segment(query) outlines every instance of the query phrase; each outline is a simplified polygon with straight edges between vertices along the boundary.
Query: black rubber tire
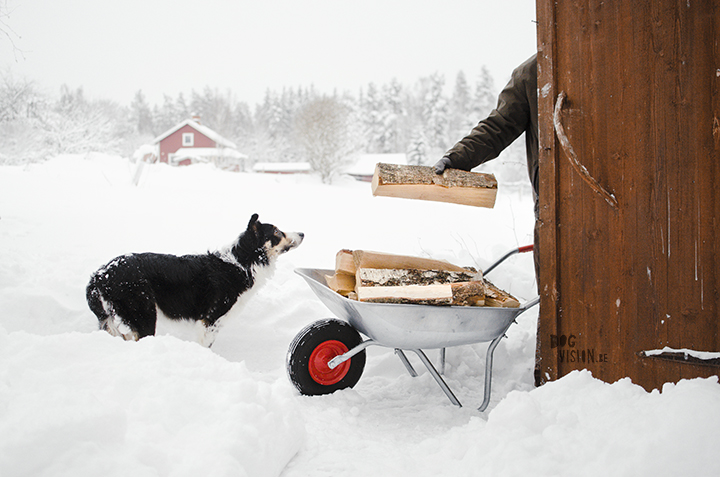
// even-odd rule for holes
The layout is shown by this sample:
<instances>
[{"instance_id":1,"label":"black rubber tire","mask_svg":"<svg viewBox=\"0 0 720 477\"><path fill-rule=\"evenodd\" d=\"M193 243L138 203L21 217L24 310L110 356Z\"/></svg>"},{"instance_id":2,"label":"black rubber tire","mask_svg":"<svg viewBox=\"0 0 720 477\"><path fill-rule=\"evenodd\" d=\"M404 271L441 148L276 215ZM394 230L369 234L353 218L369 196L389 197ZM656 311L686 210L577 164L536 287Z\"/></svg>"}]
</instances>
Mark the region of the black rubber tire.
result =
<instances>
[{"instance_id":1,"label":"black rubber tire","mask_svg":"<svg viewBox=\"0 0 720 477\"><path fill-rule=\"evenodd\" d=\"M340 342L349 350L362 343L362 337L349 323L336 319L327 319L313 322L298 333L289 347L286 363L287 372L291 381L301 394L311 396L329 394L341 389L352 388L359 380L363 372L366 360L366 351L362 351L347 361L347 373L335 382L329 383L320 382L312 376L310 368L311 357L316 349L330 342ZM328 361L333 357L343 353L336 353L324 362Z\"/></svg>"}]
</instances>

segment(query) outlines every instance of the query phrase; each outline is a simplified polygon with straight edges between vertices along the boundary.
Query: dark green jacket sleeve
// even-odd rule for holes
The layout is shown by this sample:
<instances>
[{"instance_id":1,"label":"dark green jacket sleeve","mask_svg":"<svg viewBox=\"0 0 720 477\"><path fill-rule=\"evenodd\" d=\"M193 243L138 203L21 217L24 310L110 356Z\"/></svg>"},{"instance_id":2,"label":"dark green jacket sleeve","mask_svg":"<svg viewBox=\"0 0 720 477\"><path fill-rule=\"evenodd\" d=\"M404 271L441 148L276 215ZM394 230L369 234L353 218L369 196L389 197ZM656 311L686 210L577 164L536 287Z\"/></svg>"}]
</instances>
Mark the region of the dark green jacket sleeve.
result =
<instances>
[{"instance_id":1,"label":"dark green jacket sleeve","mask_svg":"<svg viewBox=\"0 0 720 477\"><path fill-rule=\"evenodd\" d=\"M454 168L469 170L496 157L523 133L527 131L526 140L530 178L537 193L537 68L536 55L533 56L513 71L510 81L499 95L497 106L488 117L480 121L476 127L445 154L450 160Z\"/></svg>"}]
</instances>

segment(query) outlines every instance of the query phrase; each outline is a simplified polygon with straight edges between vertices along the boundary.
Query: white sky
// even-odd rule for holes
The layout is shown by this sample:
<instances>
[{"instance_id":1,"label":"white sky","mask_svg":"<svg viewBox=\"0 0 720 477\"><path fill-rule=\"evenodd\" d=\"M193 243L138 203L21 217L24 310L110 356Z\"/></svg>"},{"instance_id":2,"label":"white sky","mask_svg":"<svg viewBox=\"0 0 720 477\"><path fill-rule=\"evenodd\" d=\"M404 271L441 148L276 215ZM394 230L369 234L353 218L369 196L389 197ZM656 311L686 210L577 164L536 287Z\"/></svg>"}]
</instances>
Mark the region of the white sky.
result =
<instances>
[{"instance_id":1,"label":"white sky","mask_svg":"<svg viewBox=\"0 0 720 477\"><path fill-rule=\"evenodd\" d=\"M113 100L127 106L137 90L142 90L151 103L161 103L163 93L173 96L209 87L233 91L238 99L252 105L261 101L266 89L314 85L321 92L349 90L354 93L371 82L381 84L395 78L408 85L435 72L443 73L450 86L461 69L473 83L482 65L489 67L498 89L508 80L511 70L536 51L535 0L142 0L6 0L11 15L4 21L14 32L15 51L7 38L0 37L0 62L6 75L33 80L46 94L57 94L62 83L74 88L82 86L88 98Z\"/></svg>"}]
</instances>

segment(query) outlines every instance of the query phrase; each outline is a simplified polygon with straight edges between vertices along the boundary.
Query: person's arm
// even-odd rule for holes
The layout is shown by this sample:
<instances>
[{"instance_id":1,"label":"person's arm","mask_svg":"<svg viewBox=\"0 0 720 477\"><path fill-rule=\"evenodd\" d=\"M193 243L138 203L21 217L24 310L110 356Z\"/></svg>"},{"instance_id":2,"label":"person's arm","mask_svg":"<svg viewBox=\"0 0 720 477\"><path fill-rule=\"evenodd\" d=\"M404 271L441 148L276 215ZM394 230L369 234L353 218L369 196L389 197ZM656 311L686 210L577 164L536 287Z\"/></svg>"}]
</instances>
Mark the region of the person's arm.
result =
<instances>
[{"instance_id":1,"label":"person's arm","mask_svg":"<svg viewBox=\"0 0 720 477\"><path fill-rule=\"evenodd\" d=\"M453 146L435 166L435 171L440 174L446 168L455 168L469 171L480 164L495 158L527 129L530 121L530 109L525 82L529 80L527 68L519 67L513 73L510 81L499 95L497 107L471 131L468 135Z\"/></svg>"}]
</instances>

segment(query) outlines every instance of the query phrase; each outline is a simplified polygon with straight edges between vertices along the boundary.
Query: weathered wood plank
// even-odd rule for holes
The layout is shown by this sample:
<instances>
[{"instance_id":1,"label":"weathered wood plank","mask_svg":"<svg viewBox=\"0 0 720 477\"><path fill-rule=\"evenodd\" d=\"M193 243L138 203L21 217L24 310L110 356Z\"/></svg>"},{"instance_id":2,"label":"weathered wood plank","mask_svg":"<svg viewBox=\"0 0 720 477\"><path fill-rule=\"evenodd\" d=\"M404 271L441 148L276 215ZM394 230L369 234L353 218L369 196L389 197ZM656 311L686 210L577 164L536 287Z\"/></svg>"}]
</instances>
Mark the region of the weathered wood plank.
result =
<instances>
[{"instance_id":1,"label":"weathered wood plank","mask_svg":"<svg viewBox=\"0 0 720 477\"><path fill-rule=\"evenodd\" d=\"M720 0L688 4L664 0L642 3L585 0L570 3L538 0L538 88L540 155L540 311L538 332L540 381L556 379L576 369L589 369L597 379L613 382L626 376L649 391L680 379L717 374L717 370L696 363L640 358L639 349L694 348L720 352L720 293L720 243L716 218L720 215L718 152L720 148L720 82L706 72L716 71L717 45L706 40L720 33ZM563 109L563 126L581 162L606 189L617 192L619 210L609 208L583 183L576 180L563 152L558 147L550 119L558 94L564 90L569 101ZM583 351L582 359L572 359L572 351Z\"/></svg>"},{"instance_id":2,"label":"weathered wood plank","mask_svg":"<svg viewBox=\"0 0 720 477\"><path fill-rule=\"evenodd\" d=\"M441 175L436 174L432 167L397 165L379 163L376 167L372 183L372 195L444 202L490 208L494 207L497 191L497 182L493 174L488 174L468 172L455 169L448 169Z\"/></svg>"}]
</instances>

